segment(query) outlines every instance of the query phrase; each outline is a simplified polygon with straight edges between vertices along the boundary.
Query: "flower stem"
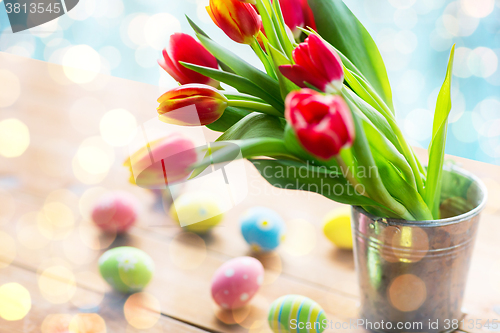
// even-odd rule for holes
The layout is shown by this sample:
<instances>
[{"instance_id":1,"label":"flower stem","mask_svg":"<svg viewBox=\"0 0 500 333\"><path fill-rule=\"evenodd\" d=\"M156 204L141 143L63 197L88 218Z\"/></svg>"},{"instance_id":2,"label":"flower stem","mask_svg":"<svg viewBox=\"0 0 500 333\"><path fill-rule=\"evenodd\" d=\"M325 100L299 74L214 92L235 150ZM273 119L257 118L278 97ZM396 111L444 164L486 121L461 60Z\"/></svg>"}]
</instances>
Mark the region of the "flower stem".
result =
<instances>
[{"instance_id":1,"label":"flower stem","mask_svg":"<svg viewBox=\"0 0 500 333\"><path fill-rule=\"evenodd\" d=\"M349 166L348 166L340 155L337 155L335 158L341 169L343 174L344 174L348 181L357 192L361 195L369 198L369 196L365 191L361 192L357 189L359 184L360 185L361 185L357 180L351 171Z\"/></svg>"},{"instance_id":2,"label":"flower stem","mask_svg":"<svg viewBox=\"0 0 500 333\"><path fill-rule=\"evenodd\" d=\"M268 104L253 101L245 100L229 100L228 103L229 106L247 109L264 113L270 115L279 117L283 117L283 114L277 110L272 106Z\"/></svg>"}]
</instances>

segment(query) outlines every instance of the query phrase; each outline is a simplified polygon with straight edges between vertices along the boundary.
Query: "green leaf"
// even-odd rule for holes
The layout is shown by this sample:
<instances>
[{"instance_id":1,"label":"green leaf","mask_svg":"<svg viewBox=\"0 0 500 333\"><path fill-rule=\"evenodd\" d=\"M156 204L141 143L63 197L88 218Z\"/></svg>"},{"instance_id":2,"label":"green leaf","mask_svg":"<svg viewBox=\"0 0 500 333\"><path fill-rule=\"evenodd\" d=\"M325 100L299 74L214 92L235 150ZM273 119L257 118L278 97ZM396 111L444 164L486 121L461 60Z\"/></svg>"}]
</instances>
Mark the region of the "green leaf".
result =
<instances>
[{"instance_id":1,"label":"green leaf","mask_svg":"<svg viewBox=\"0 0 500 333\"><path fill-rule=\"evenodd\" d=\"M448 121L449 114L451 110L451 86L455 46L454 44L451 51L445 79L437 99L436 108L434 116L433 131L432 139L429 148L429 163L427 176L427 180L424 198L435 219L439 219L439 205L444 159Z\"/></svg>"},{"instance_id":2,"label":"green leaf","mask_svg":"<svg viewBox=\"0 0 500 333\"><path fill-rule=\"evenodd\" d=\"M239 108L227 107L222 116L218 120L213 123L205 126L213 131L220 132L224 132L242 119L250 113L250 112Z\"/></svg>"},{"instance_id":3,"label":"green leaf","mask_svg":"<svg viewBox=\"0 0 500 333\"><path fill-rule=\"evenodd\" d=\"M400 217L409 220L414 220L414 218L408 211L405 206L400 203L393 198L384 185L369 144L368 139L365 134L360 116L355 112L352 113L355 126L355 130L356 136L352 147L353 155L356 156L356 166L363 171L369 175L357 180L365 186L367 194L374 200L385 206L389 210L396 214Z\"/></svg>"},{"instance_id":4,"label":"green leaf","mask_svg":"<svg viewBox=\"0 0 500 333\"><path fill-rule=\"evenodd\" d=\"M379 130L383 133L386 138L394 145L398 151L402 153L403 151L400 143L392 128L385 117L382 115L369 104L364 100L357 95L351 90L344 86L342 93L347 103L349 104L350 108L360 112Z\"/></svg>"},{"instance_id":5,"label":"green leaf","mask_svg":"<svg viewBox=\"0 0 500 333\"><path fill-rule=\"evenodd\" d=\"M186 15L188 22L197 35L198 34L205 36L205 37L210 38L199 26ZM219 65L224 71L234 73L228 66L218 59L217 60L219 64Z\"/></svg>"},{"instance_id":6,"label":"green leaf","mask_svg":"<svg viewBox=\"0 0 500 333\"><path fill-rule=\"evenodd\" d=\"M254 112L249 114L244 118L227 130L217 141L242 140L246 139L261 138L265 137L270 138L283 139L284 127L284 123L279 118L259 113Z\"/></svg>"},{"instance_id":7,"label":"green leaf","mask_svg":"<svg viewBox=\"0 0 500 333\"><path fill-rule=\"evenodd\" d=\"M292 60L293 58L292 53L294 49L292 41L291 41L286 29L286 25L284 19L281 9L280 2L283 0L277 0L272 3L272 7L274 13L273 18L274 23L277 28L278 33L278 37L285 52L289 59Z\"/></svg>"},{"instance_id":8,"label":"green leaf","mask_svg":"<svg viewBox=\"0 0 500 333\"><path fill-rule=\"evenodd\" d=\"M375 43L365 28L344 3L342 0L308 0L310 6L313 12L319 34L336 48L354 64L367 79L383 99L389 107L393 110L392 95L387 73L383 60Z\"/></svg>"},{"instance_id":9,"label":"green leaf","mask_svg":"<svg viewBox=\"0 0 500 333\"><path fill-rule=\"evenodd\" d=\"M256 0L256 6L261 17L263 26L270 44L280 51L283 51L280 41L277 34L277 30L274 25L274 23L271 17L272 9L269 0Z\"/></svg>"},{"instance_id":10,"label":"green leaf","mask_svg":"<svg viewBox=\"0 0 500 333\"><path fill-rule=\"evenodd\" d=\"M180 62L183 66L187 68L209 77L221 82L225 83L233 87L239 91L239 92L255 96L260 98L272 105L276 110L284 111L284 106L282 102L278 102L275 97L274 97L257 85L252 82L246 78L235 74L222 71L207 67L191 64Z\"/></svg>"},{"instance_id":11,"label":"green leaf","mask_svg":"<svg viewBox=\"0 0 500 333\"><path fill-rule=\"evenodd\" d=\"M247 158L252 158L265 156L269 157L296 160L296 158L288 152L282 140L273 138L255 138L251 139L230 141L223 141L211 143L207 148L202 150L201 153L205 151L205 157L200 161L190 166L194 170L189 179L194 178L202 173L209 165L231 162L238 159Z\"/></svg>"},{"instance_id":12,"label":"green leaf","mask_svg":"<svg viewBox=\"0 0 500 333\"><path fill-rule=\"evenodd\" d=\"M390 194L397 200L405 203L408 210L417 220L422 221L432 220L432 215L416 188L410 185L402 176L400 172L391 162L386 160L382 154L373 154L378 168L378 171L385 186Z\"/></svg>"},{"instance_id":13,"label":"green leaf","mask_svg":"<svg viewBox=\"0 0 500 333\"><path fill-rule=\"evenodd\" d=\"M312 166L301 162L278 160L250 160L265 179L274 187L292 190L298 190L307 191L320 194L332 200L345 204L361 206L379 206L379 204L372 200L359 194L340 173L323 166L319 167Z\"/></svg>"},{"instance_id":14,"label":"green leaf","mask_svg":"<svg viewBox=\"0 0 500 333\"><path fill-rule=\"evenodd\" d=\"M198 37L203 45L217 58L222 61L228 66L237 74L249 80L260 87L270 95L276 99L276 103L270 103L274 106L277 102L283 104L283 101L281 97L279 83L263 72L252 66L231 52L223 48L210 39L202 35L198 34Z\"/></svg>"}]
</instances>

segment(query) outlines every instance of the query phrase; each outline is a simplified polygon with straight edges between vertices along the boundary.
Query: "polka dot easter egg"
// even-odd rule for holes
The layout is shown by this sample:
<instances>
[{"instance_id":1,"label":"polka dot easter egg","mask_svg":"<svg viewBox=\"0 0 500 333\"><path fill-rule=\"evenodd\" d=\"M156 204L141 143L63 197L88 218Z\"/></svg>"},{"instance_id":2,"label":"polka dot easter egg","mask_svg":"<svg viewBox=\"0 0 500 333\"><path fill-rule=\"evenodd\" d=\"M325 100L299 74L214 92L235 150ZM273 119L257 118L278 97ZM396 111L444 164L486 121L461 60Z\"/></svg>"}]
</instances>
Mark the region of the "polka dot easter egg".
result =
<instances>
[{"instance_id":1,"label":"polka dot easter egg","mask_svg":"<svg viewBox=\"0 0 500 333\"><path fill-rule=\"evenodd\" d=\"M245 240L251 247L254 252L264 252L271 251L277 248L282 241L284 241L286 228L285 223L279 214L271 209L263 207L253 207L246 212L241 218L241 231Z\"/></svg>"},{"instance_id":2,"label":"polka dot easter egg","mask_svg":"<svg viewBox=\"0 0 500 333\"><path fill-rule=\"evenodd\" d=\"M99 228L106 232L124 233L133 226L136 221L137 215L137 207L135 198L130 194L123 192L112 192L106 194L98 199L98 200L92 211L92 219Z\"/></svg>"},{"instance_id":3,"label":"polka dot easter egg","mask_svg":"<svg viewBox=\"0 0 500 333\"><path fill-rule=\"evenodd\" d=\"M327 214L324 219L323 230L324 235L334 244L341 249L345 249L349 250L353 248L353 243L351 229L351 211L350 207L342 207L334 210Z\"/></svg>"},{"instance_id":4,"label":"polka dot easter egg","mask_svg":"<svg viewBox=\"0 0 500 333\"><path fill-rule=\"evenodd\" d=\"M250 301L258 291L263 282L264 274L264 269L261 263L257 259L250 257L238 257L223 264L215 273L213 277L211 290L214 301L223 309L236 309L244 306L250 302Z\"/></svg>"},{"instance_id":5,"label":"polka dot easter egg","mask_svg":"<svg viewBox=\"0 0 500 333\"><path fill-rule=\"evenodd\" d=\"M187 231L199 234L204 234L208 232L222 221L224 217L224 215L220 208L219 202L214 196L207 192L188 192L178 197L174 202L170 209L170 216Z\"/></svg>"},{"instance_id":6,"label":"polka dot easter egg","mask_svg":"<svg viewBox=\"0 0 500 333\"><path fill-rule=\"evenodd\" d=\"M149 283L153 275L154 269L154 263L150 256L143 251L139 249L131 247L119 247L106 251L99 259L99 268L101 275L105 281L109 284L116 290L123 293L131 293L140 291Z\"/></svg>"},{"instance_id":7,"label":"polka dot easter egg","mask_svg":"<svg viewBox=\"0 0 500 333\"><path fill-rule=\"evenodd\" d=\"M275 300L271 305L268 317L269 325L273 332L278 333L301 332L311 332L320 333L324 331L327 326L327 318L323 309L314 301L306 297L298 295L287 295Z\"/></svg>"}]
</instances>

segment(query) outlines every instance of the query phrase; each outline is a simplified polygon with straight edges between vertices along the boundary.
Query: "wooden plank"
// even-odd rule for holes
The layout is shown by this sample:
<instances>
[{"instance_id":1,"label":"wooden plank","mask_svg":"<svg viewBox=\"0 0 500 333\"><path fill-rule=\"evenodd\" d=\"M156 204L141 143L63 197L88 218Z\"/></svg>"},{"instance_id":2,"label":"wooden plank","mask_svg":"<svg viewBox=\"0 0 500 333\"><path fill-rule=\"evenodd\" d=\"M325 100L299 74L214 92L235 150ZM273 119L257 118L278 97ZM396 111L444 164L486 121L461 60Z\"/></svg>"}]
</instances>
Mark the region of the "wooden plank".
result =
<instances>
[{"instance_id":1,"label":"wooden plank","mask_svg":"<svg viewBox=\"0 0 500 333\"><path fill-rule=\"evenodd\" d=\"M77 287L73 301L61 304L55 304L47 301L40 290L37 275L33 272L15 266L11 266L0 270L0 286L12 282L18 283L28 290L31 298L31 308L27 315L22 320L8 321L0 317L0 332L11 333L21 333L40 332L45 333L66 332L69 324L73 321L74 326L80 320L80 328L85 326L87 330L82 331L95 333L116 332L136 333L145 331L137 328L141 324L151 325L147 332L159 332L200 333L204 331L154 312L148 315L149 322L138 323L136 319L129 316L130 325L124 315L124 307L127 297L109 293L105 295L103 293ZM91 309L80 309L74 304L83 304L74 302L77 298L83 300L102 299L98 307ZM64 284L53 279L54 286L60 286ZM130 324L135 324L135 327Z\"/></svg>"}]
</instances>

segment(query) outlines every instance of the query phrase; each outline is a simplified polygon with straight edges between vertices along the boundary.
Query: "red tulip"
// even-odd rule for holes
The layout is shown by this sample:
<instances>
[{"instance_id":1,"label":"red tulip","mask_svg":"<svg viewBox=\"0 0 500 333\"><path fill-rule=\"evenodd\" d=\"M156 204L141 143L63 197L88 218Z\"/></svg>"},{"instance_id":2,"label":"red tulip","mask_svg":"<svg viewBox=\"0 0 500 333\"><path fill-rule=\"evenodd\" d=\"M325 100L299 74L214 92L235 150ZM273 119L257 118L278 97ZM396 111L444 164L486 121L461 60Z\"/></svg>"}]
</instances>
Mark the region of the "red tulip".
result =
<instances>
[{"instance_id":1,"label":"red tulip","mask_svg":"<svg viewBox=\"0 0 500 333\"><path fill-rule=\"evenodd\" d=\"M130 168L131 173L130 182L144 188L154 189L165 188L166 185L185 180L191 173L189 167L197 161L197 155L194 143L188 139L179 134L174 134L167 137L159 139L149 143L147 147L143 147L134 153L125 161L124 165Z\"/></svg>"},{"instance_id":2,"label":"red tulip","mask_svg":"<svg viewBox=\"0 0 500 333\"><path fill-rule=\"evenodd\" d=\"M337 155L342 148L351 146L355 136L354 124L351 112L349 108L341 96L335 95L323 95L311 89L304 89L297 92L293 92L289 94L286 100L286 106L285 117L289 123L294 129L298 139L304 148L312 154L324 160L328 160Z\"/></svg>"},{"instance_id":3,"label":"red tulip","mask_svg":"<svg viewBox=\"0 0 500 333\"><path fill-rule=\"evenodd\" d=\"M233 40L239 43L246 44L251 44L254 42L254 38L259 32L262 24L262 20L253 6L249 3L241 2L237 0L210 0L210 4L207 8L208 13L216 25L221 29Z\"/></svg>"},{"instance_id":4,"label":"red tulip","mask_svg":"<svg viewBox=\"0 0 500 333\"><path fill-rule=\"evenodd\" d=\"M158 60L159 65L173 77L177 81L181 84L186 84L195 83L206 84L215 87L219 87L219 82L196 72L186 68L179 63L180 61L211 68L218 69L218 63L216 58L202 45L192 37L190 35L182 33L175 33L170 37L169 48L163 50L163 59Z\"/></svg>"},{"instance_id":5,"label":"red tulip","mask_svg":"<svg viewBox=\"0 0 500 333\"><path fill-rule=\"evenodd\" d=\"M317 29L314 17L313 12L308 3L308 0L301 0L302 9L304 16L305 28L309 27L316 31L317 31Z\"/></svg>"},{"instance_id":6,"label":"red tulip","mask_svg":"<svg viewBox=\"0 0 500 333\"><path fill-rule=\"evenodd\" d=\"M211 124L220 118L224 112L228 104L226 97L213 87L199 84L189 84L172 89L161 96L158 100L160 104L157 110L160 115L160 120L173 124L189 126L198 126Z\"/></svg>"},{"instance_id":7,"label":"red tulip","mask_svg":"<svg viewBox=\"0 0 500 333\"><path fill-rule=\"evenodd\" d=\"M319 37L316 34L312 34L293 51L293 58L296 64L294 65L284 65L279 68L282 74L300 87L304 88L308 87L306 83L324 92L333 93L339 92L342 88L344 77L342 62L336 51Z\"/></svg>"}]
</instances>

